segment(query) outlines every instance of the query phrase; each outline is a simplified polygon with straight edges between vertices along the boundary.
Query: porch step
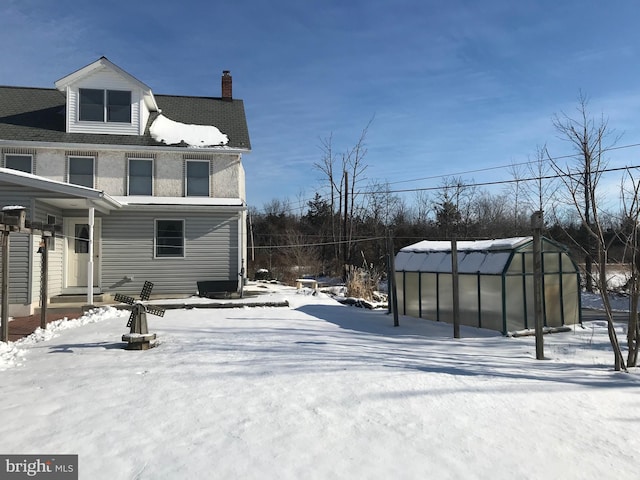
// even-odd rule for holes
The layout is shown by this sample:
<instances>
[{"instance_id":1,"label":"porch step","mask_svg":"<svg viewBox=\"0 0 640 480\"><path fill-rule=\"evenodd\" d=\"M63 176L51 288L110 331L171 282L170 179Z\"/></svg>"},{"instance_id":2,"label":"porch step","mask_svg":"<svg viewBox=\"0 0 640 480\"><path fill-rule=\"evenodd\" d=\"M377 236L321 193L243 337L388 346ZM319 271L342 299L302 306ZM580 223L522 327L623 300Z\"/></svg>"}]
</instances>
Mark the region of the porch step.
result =
<instances>
[{"instance_id":1,"label":"porch step","mask_svg":"<svg viewBox=\"0 0 640 480\"><path fill-rule=\"evenodd\" d=\"M87 295L60 295L49 298L49 304L64 303L72 304L75 303L86 303L87 299ZM99 302L104 302L103 294L94 294L93 297L94 303Z\"/></svg>"}]
</instances>

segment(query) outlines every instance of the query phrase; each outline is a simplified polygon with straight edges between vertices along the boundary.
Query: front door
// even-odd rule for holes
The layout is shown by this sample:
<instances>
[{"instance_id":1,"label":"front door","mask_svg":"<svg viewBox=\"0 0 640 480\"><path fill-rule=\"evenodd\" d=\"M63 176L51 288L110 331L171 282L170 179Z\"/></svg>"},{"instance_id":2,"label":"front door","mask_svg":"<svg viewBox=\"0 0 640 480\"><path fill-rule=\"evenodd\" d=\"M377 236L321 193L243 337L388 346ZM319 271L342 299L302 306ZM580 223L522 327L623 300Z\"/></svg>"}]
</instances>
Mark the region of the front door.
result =
<instances>
[{"instance_id":1,"label":"front door","mask_svg":"<svg viewBox=\"0 0 640 480\"><path fill-rule=\"evenodd\" d=\"M89 259L89 230L88 219L84 218L71 218L65 220L66 255L67 259L66 278L66 289L84 293L88 284L87 279L88 272L87 270ZM93 286L98 287L100 283L100 250L101 228L101 218L96 218L94 222L93 249Z\"/></svg>"}]
</instances>

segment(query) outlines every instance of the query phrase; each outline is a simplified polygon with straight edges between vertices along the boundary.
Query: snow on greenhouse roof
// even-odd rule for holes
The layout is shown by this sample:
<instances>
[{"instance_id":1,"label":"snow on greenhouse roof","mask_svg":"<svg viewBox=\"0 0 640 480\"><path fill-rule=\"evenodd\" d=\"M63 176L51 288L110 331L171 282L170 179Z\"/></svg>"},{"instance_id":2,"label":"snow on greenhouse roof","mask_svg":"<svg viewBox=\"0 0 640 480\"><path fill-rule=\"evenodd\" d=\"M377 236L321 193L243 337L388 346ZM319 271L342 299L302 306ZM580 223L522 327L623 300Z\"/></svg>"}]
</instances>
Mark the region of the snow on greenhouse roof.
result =
<instances>
[{"instance_id":1,"label":"snow on greenhouse roof","mask_svg":"<svg viewBox=\"0 0 640 480\"><path fill-rule=\"evenodd\" d=\"M466 273L501 274L506 268L511 257L512 250L532 241L532 237L515 237L511 238L476 241L457 241L458 261L458 273ZM396 256L395 271L447 273L451 273L451 241L422 241L415 244L402 248Z\"/></svg>"},{"instance_id":2,"label":"snow on greenhouse roof","mask_svg":"<svg viewBox=\"0 0 640 480\"><path fill-rule=\"evenodd\" d=\"M532 237L514 237L510 238L472 241L457 241L457 251L478 251L501 250L510 250L518 247L532 240ZM424 240L417 243L404 247L399 251L404 252L451 252L451 241L432 241Z\"/></svg>"}]
</instances>

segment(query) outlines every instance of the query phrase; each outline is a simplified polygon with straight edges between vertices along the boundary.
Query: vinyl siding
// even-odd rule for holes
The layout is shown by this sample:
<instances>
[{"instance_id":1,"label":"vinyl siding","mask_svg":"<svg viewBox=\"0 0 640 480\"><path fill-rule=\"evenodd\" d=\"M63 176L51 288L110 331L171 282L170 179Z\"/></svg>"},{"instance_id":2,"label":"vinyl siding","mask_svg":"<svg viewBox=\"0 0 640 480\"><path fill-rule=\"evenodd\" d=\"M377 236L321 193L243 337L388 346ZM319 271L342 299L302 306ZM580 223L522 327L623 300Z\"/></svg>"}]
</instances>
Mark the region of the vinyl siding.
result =
<instances>
[{"instance_id":1,"label":"vinyl siding","mask_svg":"<svg viewBox=\"0 0 640 480\"><path fill-rule=\"evenodd\" d=\"M31 242L29 234L14 232L9 235L9 304L16 304L25 305L30 303L29 292L29 275L31 259L30 256L30 248ZM0 185L0 207L11 205L20 205L26 207L26 214L27 218L31 218L31 201L29 196L29 192L10 186L4 185ZM0 263L2 260L2 250L0 247Z\"/></svg>"},{"instance_id":2,"label":"vinyl siding","mask_svg":"<svg viewBox=\"0 0 640 480\"><path fill-rule=\"evenodd\" d=\"M155 283L153 294L174 295L192 295L196 293L198 280L238 280L238 214L229 213L172 211L165 214L158 212L148 212L122 211L103 217L102 232L102 290L106 293L123 293L131 295L138 295L145 280ZM185 258L154 258L155 219L184 219L185 231ZM134 276L134 281L128 281L126 277Z\"/></svg>"},{"instance_id":3,"label":"vinyl siding","mask_svg":"<svg viewBox=\"0 0 640 480\"><path fill-rule=\"evenodd\" d=\"M105 69L86 78L67 89L67 117L69 133L87 133L133 135L140 135L144 133L141 129L141 108L145 108L140 88L130 83L115 73ZM78 121L79 88L131 91L131 123L103 122L82 122Z\"/></svg>"}]
</instances>

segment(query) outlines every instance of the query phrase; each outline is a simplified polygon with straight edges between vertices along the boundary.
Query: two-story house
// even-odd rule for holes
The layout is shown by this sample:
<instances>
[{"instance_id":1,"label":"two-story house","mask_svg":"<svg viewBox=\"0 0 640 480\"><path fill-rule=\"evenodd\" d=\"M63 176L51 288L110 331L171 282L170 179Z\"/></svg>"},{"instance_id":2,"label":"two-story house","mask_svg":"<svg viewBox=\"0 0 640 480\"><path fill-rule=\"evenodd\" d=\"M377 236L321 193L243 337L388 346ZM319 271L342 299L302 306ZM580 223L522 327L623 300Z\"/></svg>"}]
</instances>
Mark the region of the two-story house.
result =
<instances>
[{"instance_id":1,"label":"two-story house","mask_svg":"<svg viewBox=\"0 0 640 480\"><path fill-rule=\"evenodd\" d=\"M243 102L232 97L232 80L227 70L221 76L221 96L203 97L155 95L151 88L103 57L55 82L55 89L0 86L0 206L23 205L30 220L63 225L63 235L57 235L48 251L48 292L50 297L68 294L123 293L137 297L145 280L153 282L155 295L176 296L196 294L198 281L219 282L228 291L240 291L244 279L246 242L245 222L246 210L245 180L241 156L251 150ZM19 233L10 235L10 262L9 311L11 315L31 314L40 303L40 235Z\"/></svg>"}]
</instances>

